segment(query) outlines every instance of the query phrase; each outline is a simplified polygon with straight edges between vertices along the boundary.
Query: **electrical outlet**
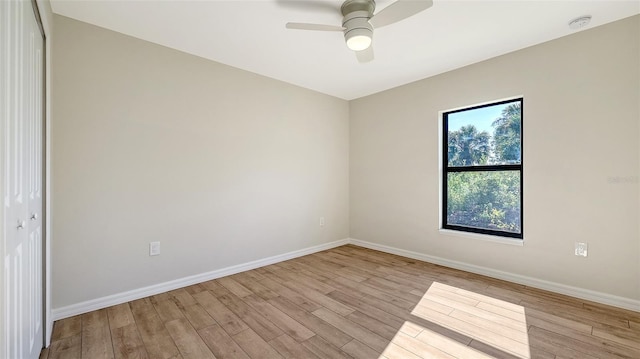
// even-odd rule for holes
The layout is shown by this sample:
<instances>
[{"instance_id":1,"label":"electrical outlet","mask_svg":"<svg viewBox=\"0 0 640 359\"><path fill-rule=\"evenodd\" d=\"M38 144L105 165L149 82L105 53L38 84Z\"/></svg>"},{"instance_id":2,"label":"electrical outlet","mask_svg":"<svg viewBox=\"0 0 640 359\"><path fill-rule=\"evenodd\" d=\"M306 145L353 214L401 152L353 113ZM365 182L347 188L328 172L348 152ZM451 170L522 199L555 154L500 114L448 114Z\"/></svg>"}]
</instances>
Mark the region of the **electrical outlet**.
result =
<instances>
[{"instance_id":1,"label":"electrical outlet","mask_svg":"<svg viewBox=\"0 0 640 359\"><path fill-rule=\"evenodd\" d=\"M149 256L155 256L160 255L160 242L150 242L149 247Z\"/></svg>"},{"instance_id":2,"label":"electrical outlet","mask_svg":"<svg viewBox=\"0 0 640 359\"><path fill-rule=\"evenodd\" d=\"M588 244L586 243L579 242L575 242L575 255L578 256L587 257L588 251Z\"/></svg>"},{"instance_id":3,"label":"electrical outlet","mask_svg":"<svg viewBox=\"0 0 640 359\"><path fill-rule=\"evenodd\" d=\"M319 225L322 226L326 225L325 224L325 217L320 217L319 221Z\"/></svg>"}]
</instances>

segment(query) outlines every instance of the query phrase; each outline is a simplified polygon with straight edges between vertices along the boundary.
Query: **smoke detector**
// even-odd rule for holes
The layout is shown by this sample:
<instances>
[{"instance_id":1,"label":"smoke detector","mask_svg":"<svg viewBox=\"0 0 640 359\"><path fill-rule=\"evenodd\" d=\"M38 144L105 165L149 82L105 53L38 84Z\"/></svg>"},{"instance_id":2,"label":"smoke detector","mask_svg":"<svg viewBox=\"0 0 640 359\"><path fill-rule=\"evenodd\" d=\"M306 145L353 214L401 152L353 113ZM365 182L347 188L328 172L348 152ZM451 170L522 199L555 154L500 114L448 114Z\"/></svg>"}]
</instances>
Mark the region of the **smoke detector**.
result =
<instances>
[{"instance_id":1,"label":"smoke detector","mask_svg":"<svg viewBox=\"0 0 640 359\"><path fill-rule=\"evenodd\" d=\"M572 20L568 23L569 27L574 30L580 29L587 26L590 22L592 17L589 15L585 16L583 16L576 18Z\"/></svg>"}]
</instances>

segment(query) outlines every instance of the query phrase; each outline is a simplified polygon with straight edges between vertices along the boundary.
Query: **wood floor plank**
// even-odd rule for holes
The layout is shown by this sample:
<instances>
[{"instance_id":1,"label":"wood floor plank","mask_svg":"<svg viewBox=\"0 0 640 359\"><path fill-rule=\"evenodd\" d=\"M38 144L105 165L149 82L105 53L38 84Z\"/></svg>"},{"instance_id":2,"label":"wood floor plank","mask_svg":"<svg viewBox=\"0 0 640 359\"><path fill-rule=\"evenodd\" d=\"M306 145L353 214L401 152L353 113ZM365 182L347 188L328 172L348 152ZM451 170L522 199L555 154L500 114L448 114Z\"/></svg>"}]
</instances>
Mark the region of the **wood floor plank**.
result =
<instances>
[{"instance_id":1,"label":"wood floor plank","mask_svg":"<svg viewBox=\"0 0 640 359\"><path fill-rule=\"evenodd\" d=\"M197 303L183 308L182 311L183 313L192 326L197 330L211 326L216 324L215 320L211 317L201 305Z\"/></svg>"},{"instance_id":2,"label":"wood floor plank","mask_svg":"<svg viewBox=\"0 0 640 359\"><path fill-rule=\"evenodd\" d=\"M345 267L343 268L337 269L335 272L336 274L353 281L361 283L362 282L369 278L369 276L367 275L352 269L352 268Z\"/></svg>"},{"instance_id":3,"label":"wood floor plank","mask_svg":"<svg viewBox=\"0 0 640 359\"><path fill-rule=\"evenodd\" d=\"M209 292L202 292L193 296L197 301L218 324L231 335L238 333L247 329L248 325L241 320L240 318Z\"/></svg>"},{"instance_id":4,"label":"wood floor plank","mask_svg":"<svg viewBox=\"0 0 640 359\"><path fill-rule=\"evenodd\" d=\"M353 357L342 351L338 348L332 344L326 341L322 338L318 336L315 336L301 343L303 345L317 356L324 359L352 359Z\"/></svg>"},{"instance_id":5,"label":"wood floor plank","mask_svg":"<svg viewBox=\"0 0 640 359\"><path fill-rule=\"evenodd\" d=\"M194 329L186 319L182 318L164 323L167 330L178 348L184 359L215 359L215 357Z\"/></svg>"},{"instance_id":6,"label":"wood floor plank","mask_svg":"<svg viewBox=\"0 0 640 359\"><path fill-rule=\"evenodd\" d=\"M359 359L367 359L380 357L381 353L372 349L366 345L355 339L354 339L348 343L341 348L344 352L350 355L354 358Z\"/></svg>"},{"instance_id":7,"label":"wood floor plank","mask_svg":"<svg viewBox=\"0 0 640 359\"><path fill-rule=\"evenodd\" d=\"M521 292L514 291L513 289L507 289L491 285L485 288L480 288L472 292L476 292L487 297L493 298L501 301L518 305L524 297Z\"/></svg>"},{"instance_id":8,"label":"wood floor plank","mask_svg":"<svg viewBox=\"0 0 640 359\"><path fill-rule=\"evenodd\" d=\"M522 355L528 351L527 344L522 341L516 340L506 336L502 333L496 333L489 331L485 328L467 322L441 313L419 307L416 307L415 313L422 318L458 332L466 335L472 338L486 343L506 352L516 355Z\"/></svg>"},{"instance_id":9,"label":"wood floor plank","mask_svg":"<svg viewBox=\"0 0 640 359\"><path fill-rule=\"evenodd\" d=\"M174 290L169 292L172 297L173 298L175 303L178 304L178 307L185 307L190 306L196 304L195 300L192 296L185 288L181 288L181 289Z\"/></svg>"},{"instance_id":10,"label":"wood floor plank","mask_svg":"<svg viewBox=\"0 0 640 359\"><path fill-rule=\"evenodd\" d=\"M431 281L427 281L421 280L418 276L408 275L404 275L396 273L390 274L383 278L401 285L410 287L412 290L417 289L423 294L430 288L433 282Z\"/></svg>"},{"instance_id":11,"label":"wood floor plank","mask_svg":"<svg viewBox=\"0 0 640 359\"><path fill-rule=\"evenodd\" d=\"M200 336L209 348L217 358L249 359L249 357L242 349L221 326L216 324L198 331Z\"/></svg>"},{"instance_id":12,"label":"wood floor plank","mask_svg":"<svg viewBox=\"0 0 640 359\"><path fill-rule=\"evenodd\" d=\"M242 298L242 297L253 294L250 290L231 277L225 277L217 279L218 282L232 293L237 296Z\"/></svg>"},{"instance_id":13,"label":"wood floor plank","mask_svg":"<svg viewBox=\"0 0 640 359\"><path fill-rule=\"evenodd\" d=\"M52 342L49 348L48 359L81 359L82 355L81 340L81 334L70 336L66 336Z\"/></svg>"},{"instance_id":14,"label":"wood floor plank","mask_svg":"<svg viewBox=\"0 0 640 359\"><path fill-rule=\"evenodd\" d=\"M380 309L406 322L408 321L442 334L451 338L461 343L468 344L471 340L471 338L464 334L462 334L421 317L413 314L417 307L410 311L395 306L375 298L364 295L358 299L367 304ZM395 323L396 326L402 326L404 322ZM380 317L387 319L389 318L385 316ZM392 319L389 323L393 322Z\"/></svg>"},{"instance_id":15,"label":"wood floor plank","mask_svg":"<svg viewBox=\"0 0 640 359\"><path fill-rule=\"evenodd\" d=\"M416 302L411 302L395 296L389 293L381 291L374 287L361 283L352 281L342 277L337 277L329 283L346 293L360 293L361 296L366 295L379 299L398 307L405 309L409 309L415 306Z\"/></svg>"},{"instance_id":16,"label":"wood floor plank","mask_svg":"<svg viewBox=\"0 0 640 359\"><path fill-rule=\"evenodd\" d=\"M259 281L263 279L263 275L262 274L267 271L263 269L265 268L257 268L250 271L244 272L242 273L245 275L252 278L254 280L259 282Z\"/></svg>"},{"instance_id":17,"label":"wood floor plank","mask_svg":"<svg viewBox=\"0 0 640 359\"><path fill-rule=\"evenodd\" d=\"M269 303L294 319L312 331L318 336L337 347L341 347L353 339L353 338L335 327L329 324L299 307L297 305L285 298L280 297L269 300Z\"/></svg>"},{"instance_id":18,"label":"wood floor plank","mask_svg":"<svg viewBox=\"0 0 640 359\"><path fill-rule=\"evenodd\" d=\"M520 305L528 309L532 309L552 314L556 316L582 323L593 327L608 326L623 328L629 328L628 320L623 320L618 318L601 315L578 308L574 306L548 302L543 300L537 300L528 298L520 302Z\"/></svg>"},{"instance_id":19,"label":"wood floor plank","mask_svg":"<svg viewBox=\"0 0 640 359\"><path fill-rule=\"evenodd\" d=\"M325 308L321 308L312 313L332 325L354 338L369 346L373 349L381 353L389 342L382 337L366 328L347 319L332 311Z\"/></svg>"},{"instance_id":20,"label":"wood floor plank","mask_svg":"<svg viewBox=\"0 0 640 359\"><path fill-rule=\"evenodd\" d=\"M451 303L457 303L466 304L471 306L475 306L479 304L480 300L470 298L466 296L453 292L441 289L434 285L427 291L426 295L433 297L438 297L446 299ZM522 308L519 309L522 310Z\"/></svg>"},{"instance_id":21,"label":"wood floor plank","mask_svg":"<svg viewBox=\"0 0 640 359\"><path fill-rule=\"evenodd\" d=\"M412 294L411 291L415 289L411 287L391 281L387 279L379 277L373 277L366 280L361 284L367 284L373 287L377 288L406 300L412 303L419 301L421 296L420 295Z\"/></svg>"},{"instance_id":22,"label":"wood floor plank","mask_svg":"<svg viewBox=\"0 0 640 359\"><path fill-rule=\"evenodd\" d=\"M640 323L640 312L637 312L629 310L591 302L584 302L583 307L585 310L600 314L601 315L616 317L620 319L625 320L635 321L636 323Z\"/></svg>"},{"instance_id":23,"label":"wood floor plank","mask_svg":"<svg viewBox=\"0 0 640 359\"><path fill-rule=\"evenodd\" d=\"M347 315L354 311L354 309L339 302L334 300L326 295L311 288L298 284L294 282L283 282L282 284L297 292L310 300L315 303L317 303L323 307L331 310L341 315Z\"/></svg>"},{"instance_id":24,"label":"wood floor plank","mask_svg":"<svg viewBox=\"0 0 640 359\"><path fill-rule=\"evenodd\" d=\"M304 305L304 302L309 302L313 305L318 306L314 309L317 309L325 304L312 299L315 297L322 301L324 294L314 289L299 282L288 279L286 276L275 274L278 273L283 273L283 271L277 272L270 270L269 272L264 274L265 280L263 280L264 285L265 285L279 293L281 295L286 297L300 305ZM283 287L289 290L287 291L282 291Z\"/></svg>"},{"instance_id":25,"label":"wood floor plank","mask_svg":"<svg viewBox=\"0 0 640 359\"><path fill-rule=\"evenodd\" d=\"M278 294L257 281L246 273L240 273L235 276L236 280L248 289L254 294L266 300L280 296ZM261 274L259 278L264 278Z\"/></svg>"},{"instance_id":26,"label":"wood floor plank","mask_svg":"<svg viewBox=\"0 0 640 359\"><path fill-rule=\"evenodd\" d=\"M278 327L288 335L298 341L303 341L315 335L315 333L310 330L266 301L255 295L249 295L243 299L247 304L255 309L259 313Z\"/></svg>"},{"instance_id":27,"label":"wood floor plank","mask_svg":"<svg viewBox=\"0 0 640 359\"><path fill-rule=\"evenodd\" d=\"M293 359L308 358L308 359L319 358L314 353L291 337L285 334L280 336L269 341L269 344L285 358L289 359Z\"/></svg>"},{"instance_id":28,"label":"wood floor plank","mask_svg":"<svg viewBox=\"0 0 640 359\"><path fill-rule=\"evenodd\" d=\"M54 342L68 337L77 336L81 334L82 324L82 316L74 316L72 317L56 321L54 324L52 338L51 340Z\"/></svg>"},{"instance_id":29,"label":"wood floor plank","mask_svg":"<svg viewBox=\"0 0 640 359\"><path fill-rule=\"evenodd\" d=\"M529 347L537 348L549 353L554 353L557 357L581 359L593 359L598 357L589 354L579 348L575 348L572 344L567 344L564 337L554 333L531 326L529 334Z\"/></svg>"},{"instance_id":30,"label":"wood floor plank","mask_svg":"<svg viewBox=\"0 0 640 359\"><path fill-rule=\"evenodd\" d=\"M424 328L416 337L417 340L441 351L458 358L478 358L487 359L493 356L483 353L485 352L475 350L467 345L431 330ZM474 341L470 340L469 345Z\"/></svg>"},{"instance_id":31,"label":"wood floor plank","mask_svg":"<svg viewBox=\"0 0 640 359\"><path fill-rule=\"evenodd\" d=\"M175 320L184 318L184 314L182 312L178 307L174 301L170 300L163 300L157 302L154 306L159 315L163 322L167 322Z\"/></svg>"},{"instance_id":32,"label":"wood floor plank","mask_svg":"<svg viewBox=\"0 0 640 359\"><path fill-rule=\"evenodd\" d=\"M135 324L134 318L130 308L129 303L124 303L119 305L118 305L107 308L107 312L111 329L119 328L133 324Z\"/></svg>"},{"instance_id":33,"label":"wood floor plank","mask_svg":"<svg viewBox=\"0 0 640 359\"><path fill-rule=\"evenodd\" d=\"M554 333L560 335L586 343L594 344L603 349L608 353L607 356L625 357L629 358L640 357L640 350L634 349L625 345L618 343L586 333L574 330L565 326L559 325L555 323L540 319L536 317L527 317L527 324L530 326L534 326Z\"/></svg>"},{"instance_id":34,"label":"wood floor plank","mask_svg":"<svg viewBox=\"0 0 640 359\"><path fill-rule=\"evenodd\" d=\"M373 316L380 319L388 324L399 327L404 323L404 319L394 315L384 310L365 302L362 297L358 298L354 297L339 290L329 293L330 297L356 309L364 313L368 313Z\"/></svg>"},{"instance_id":35,"label":"wood floor plank","mask_svg":"<svg viewBox=\"0 0 640 359\"><path fill-rule=\"evenodd\" d=\"M316 303L300 294L282 285L276 280L267 277L272 273L267 273L265 277L260 283L277 293L281 296L289 300L308 311L312 311L320 308L322 306L320 304Z\"/></svg>"},{"instance_id":36,"label":"wood floor plank","mask_svg":"<svg viewBox=\"0 0 640 359\"><path fill-rule=\"evenodd\" d=\"M151 300L151 297L148 297L140 299L129 302L129 305L133 315L133 313L136 313L141 314L145 312L155 312L155 308Z\"/></svg>"},{"instance_id":37,"label":"wood floor plank","mask_svg":"<svg viewBox=\"0 0 640 359\"><path fill-rule=\"evenodd\" d=\"M480 316L489 315L485 310L478 311L473 308L482 306L479 304L486 304L513 312L505 316L514 320L514 324L525 322L524 309L521 305L516 304L492 297L482 294L438 283L434 283L431 289L425 294L425 298L445 304L457 309L471 313L481 313ZM450 295L441 295L444 293L453 293ZM462 298L465 300L456 300ZM506 315L499 315L503 317Z\"/></svg>"},{"instance_id":38,"label":"wood floor plank","mask_svg":"<svg viewBox=\"0 0 640 359\"><path fill-rule=\"evenodd\" d=\"M107 313L107 309L103 309L96 311L87 313L82 315L82 358L91 359L112 359L114 356L112 341Z\"/></svg>"},{"instance_id":39,"label":"wood floor plank","mask_svg":"<svg viewBox=\"0 0 640 359\"><path fill-rule=\"evenodd\" d=\"M327 273L335 273L340 270L347 267L326 261L321 260L317 258L312 255L296 258L297 261L305 264L309 267L315 268L320 271Z\"/></svg>"},{"instance_id":40,"label":"wood floor plank","mask_svg":"<svg viewBox=\"0 0 640 359\"><path fill-rule=\"evenodd\" d=\"M235 342L248 354L251 359L271 359L284 358L259 335L250 328L232 336Z\"/></svg>"},{"instance_id":41,"label":"wood floor plank","mask_svg":"<svg viewBox=\"0 0 640 359\"><path fill-rule=\"evenodd\" d=\"M130 325L116 327L112 327L111 332L113 343L115 358L118 359L149 359L149 357L144 344L139 334L135 323L128 324Z\"/></svg>"},{"instance_id":42,"label":"wood floor plank","mask_svg":"<svg viewBox=\"0 0 640 359\"><path fill-rule=\"evenodd\" d=\"M498 281L491 285L494 287L498 287L509 290L514 295L519 295L521 299L533 300L542 302L546 302L550 304L557 304L569 306L578 309L583 310L585 301L581 299L565 296L559 296L558 294L544 290L527 286L514 291L510 283L502 281Z\"/></svg>"},{"instance_id":43,"label":"wood floor plank","mask_svg":"<svg viewBox=\"0 0 640 359\"><path fill-rule=\"evenodd\" d=\"M335 263L344 266L348 266L354 268L356 268L372 277L384 277L386 273L381 271L378 269L380 266L363 260L356 257L349 257L341 254L330 252L329 252L318 255L323 260Z\"/></svg>"},{"instance_id":44,"label":"wood floor plank","mask_svg":"<svg viewBox=\"0 0 640 359\"><path fill-rule=\"evenodd\" d=\"M306 263L298 258L291 261L294 265L297 270L301 273L311 277L318 281L323 282L332 278L335 276L335 271L325 271L319 268L310 265Z\"/></svg>"},{"instance_id":45,"label":"wood floor plank","mask_svg":"<svg viewBox=\"0 0 640 359\"><path fill-rule=\"evenodd\" d=\"M236 314L239 318L243 320L246 325L254 331L266 341L273 339L283 334L283 331L270 321L235 295L229 294L230 295L225 295L218 298L227 308Z\"/></svg>"},{"instance_id":46,"label":"wood floor plank","mask_svg":"<svg viewBox=\"0 0 640 359\"><path fill-rule=\"evenodd\" d=\"M216 297L217 297L231 293L227 288L223 286L216 280L212 280L205 282L201 283L202 285Z\"/></svg>"},{"instance_id":47,"label":"wood floor plank","mask_svg":"<svg viewBox=\"0 0 640 359\"><path fill-rule=\"evenodd\" d=\"M300 271L282 270L276 270L271 272L283 280L287 282L292 282L303 286L308 287L313 290L321 293L326 294L334 290L334 288L310 276L305 274Z\"/></svg>"},{"instance_id":48,"label":"wood floor plank","mask_svg":"<svg viewBox=\"0 0 640 359\"><path fill-rule=\"evenodd\" d=\"M533 359L553 359L557 358L556 355L543 350L536 347L530 346L530 357Z\"/></svg>"},{"instance_id":49,"label":"wood floor plank","mask_svg":"<svg viewBox=\"0 0 640 359\"><path fill-rule=\"evenodd\" d=\"M169 300L171 299L171 296L169 292L163 292L165 293L161 293L151 296L150 298L151 302L155 305L158 302Z\"/></svg>"},{"instance_id":50,"label":"wood floor plank","mask_svg":"<svg viewBox=\"0 0 640 359\"><path fill-rule=\"evenodd\" d=\"M447 290L451 291L452 290L457 294L464 297L481 302L479 303L490 305L508 310L515 312L522 315L523 310L522 306L518 304L509 301L486 294L481 293L459 288L446 285L438 282L434 282L432 286L437 289L445 291Z\"/></svg>"},{"instance_id":51,"label":"wood floor plank","mask_svg":"<svg viewBox=\"0 0 640 359\"><path fill-rule=\"evenodd\" d=\"M384 338L391 341L398 331L398 327L393 327L382 322L370 316L359 311L355 311L344 318L347 319L365 328L366 328Z\"/></svg>"},{"instance_id":52,"label":"wood floor plank","mask_svg":"<svg viewBox=\"0 0 640 359\"><path fill-rule=\"evenodd\" d=\"M400 328L399 331L404 333L412 337L416 337L425 330L427 330L427 328L423 327L416 323L410 322L412 321L405 321Z\"/></svg>"},{"instance_id":53,"label":"wood floor plank","mask_svg":"<svg viewBox=\"0 0 640 359\"><path fill-rule=\"evenodd\" d=\"M472 358L538 358L545 359L640 358L640 313L599 304L505 281L372 250L349 245L328 250L148 297L54 322L51 347L41 352L41 359L56 358L139 358L162 359L207 358L352 358L407 359L443 357Z\"/></svg>"},{"instance_id":54,"label":"wood floor plank","mask_svg":"<svg viewBox=\"0 0 640 359\"><path fill-rule=\"evenodd\" d=\"M195 284L184 288L189 294L194 295L196 294L208 290L201 284Z\"/></svg>"},{"instance_id":55,"label":"wood floor plank","mask_svg":"<svg viewBox=\"0 0 640 359\"><path fill-rule=\"evenodd\" d=\"M490 332L495 333L504 338L509 338L525 344L527 343L527 326L523 324L521 328L515 329L506 326L500 323L473 315L459 310L454 310L449 316L460 320L468 324L471 324L484 330Z\"/></svg>"},{"instance_id":56,"label":"wood floor plank","mask_svg":"<svg viewBox=\"0 0 640 359\"><path fill-rule=\"evenodd\" d=\"M594 327L592 334L597 337L605 339L634 348L640 350L640 332L631 329L627 329L614 327L607 327L606 329L599 327Z\"/></svg>"},{"instance_id":57,"label":"wood floor plank","mask_svg":"<svg viewBox=\"0 0 640 359\"><path fill-rule=\"evenodd\" d=\"M420 359L423 358L407 350L392 342L387 346L382 354L382 358L391 359Z\"/></svg>"},{"instance_id":58,"label":"wood floor plank","mask_svg":"<svg viewBox=\"0 0 640 359\"><path fill-rule=\"evenodd\" d=\"M459 309L464 306L468 306L469 305L459 303L433 296L425 295L417 304L416 306L422 306L429 309L448 315L456 309Z\"/></svg>"},{"instance_id":59,"label":"wood floor plank","mask_svg":"<svg viewBox=\"0 0 640 359\"><path fill-rule=\"evenodd\" d=\"M382 266L377 268L376 275L386 277L390 275L412 279L418 282L422 282L426 284L429 284L433 282L437 279L442 281L442 275L432 270L438 266L431 266L426 270L423 266L409 265L410 266L396 267L386 267Z\"/></svg>"},{"instance_id":60,"label":"wood floor plank","mask_svg":"<svg viewBox=\"0 0 640 359\"><path fill-rule=\"evenodd\" d=\"M472 340L468 347L476 350L485 354L490 358L505 359L512 359L531 358L530 354L530 347L529 349L529 353L525 353L525 355L519 356L514 355L509 353L507 353L492 346L477 340ZM469 354L468 357L472 357Z\"/></svg>"},{"instance_id":61,"label":"wood floor plank","mask_svg":"<svg viewBox=\"0 0 640 359\"><path fill-rule=\"evenodd\" d=\"M400 332L393 341L393 343L405 349L406 350L415 354L422 358L440 358L451 359L455 358L455 357L416 338L413 338Z\"/></svg>"},{"instance_id":62,"label":"wood floor plank","mask_svg":"<svg viewBox=\"0 0 640 359\"><path fill-rule=\"evenodd\" d=\"M536 317L551 323L555 323L562 326L578 331L589 334L592 332L593 328L592 326L559 316L534 309L530 308L525 308L525 314L527 318L532 317ZM482 307L484 309L490 310L493 308L482 306L482 302L478 307Z\"/></svg>"},{"instance_id":63,"label":"wood floor plank","mask_svg":"<svg viewBox=\"0 0 640 359\"><path fill-rule=\"evenodd\" d=\"M477 309L478 308L488 312L503 316L511 319L515 321L523 322L523 311L525 319L528 315L533 315L529 309L520 311L515 311L508 309L504 308L503 306L491 304L485 302L481 302L476 305ZM590 328L587 330L591 331L590 326L585 325L584 328ZM541 312L537 311L542 315L547 315L549 314ZM558 316L559 320L564 320L564 318L559 318ZM581 325L581 324L582 323L575 323Z\"/></svg>"},{"instance_id":64,"label":"wood floor plank","mask_svg":"<svg viewBox=\"0 0 640 359\"><path fill-rule=\"evenodd\" d=\"M150 358L155 359L182 359L178 349L165 327L162 320L155 310L149 310L147 303L153 308L150 302L140 301L136 304L132 304L132 310L135 321L137 325L138 331Z\"/></svg>"}]
</instances>

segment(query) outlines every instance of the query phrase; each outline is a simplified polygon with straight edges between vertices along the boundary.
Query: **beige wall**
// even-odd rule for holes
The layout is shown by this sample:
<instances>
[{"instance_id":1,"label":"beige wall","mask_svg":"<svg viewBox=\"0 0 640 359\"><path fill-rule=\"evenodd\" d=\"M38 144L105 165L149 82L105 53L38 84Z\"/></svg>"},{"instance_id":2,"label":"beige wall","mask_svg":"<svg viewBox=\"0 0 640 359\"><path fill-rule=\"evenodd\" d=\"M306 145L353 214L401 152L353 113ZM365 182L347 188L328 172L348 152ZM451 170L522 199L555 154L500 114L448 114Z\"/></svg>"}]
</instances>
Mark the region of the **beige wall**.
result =
<instances>
[{"instance_id":1,"label":"beige wall","mask_svg":"<svg viewBox=\"0 0 640 359\"><path fill-rule=\"evenodd\" d=\"M640 16L630 18L516 52L351 102L350 107L350 237L470 264L637 300L640 296L639 185ZM471 105L520 95L524 95L524 247L439 234L439 111ZM575 241L589 242L589 257L580 258L573 255Z\"/></svg>"},{"instance_id":2,"label":"beige wall","mask_svg":"<svg viewBox=\"0 0 640 359\"><path fill-rule=\"evenodd\" d=\"M632 299L640 300L640 220L638 180L640 163L640 25L638 16L500 57L349 103L56 15L53 57L53 230L53 308L57 308L348 237ZM521 247L439 234L438 111L520 95L524 95L525 244ZM573 256L574 241L589 242L589 258ZM148 257L148 242L162 242L162 255ZM327 226L319 228L318 217L326 216Z\"/></svg>"},{"instance_id":3,"label":"beige wall","mask_svg":"<svg viewBox=\"0 0 640 359\"><path fill-rule=\"evenodd\" d=\"M53 57L54 120L53 125L53 237L53 304L55 308L305 248L348 237L348 200L349 130L347 102L56 15ZM149 241L161 241L162 254L157 257L148 257ZM319 227L319 216L326 216L326 227Z\"/></svg>"}]
</instances>

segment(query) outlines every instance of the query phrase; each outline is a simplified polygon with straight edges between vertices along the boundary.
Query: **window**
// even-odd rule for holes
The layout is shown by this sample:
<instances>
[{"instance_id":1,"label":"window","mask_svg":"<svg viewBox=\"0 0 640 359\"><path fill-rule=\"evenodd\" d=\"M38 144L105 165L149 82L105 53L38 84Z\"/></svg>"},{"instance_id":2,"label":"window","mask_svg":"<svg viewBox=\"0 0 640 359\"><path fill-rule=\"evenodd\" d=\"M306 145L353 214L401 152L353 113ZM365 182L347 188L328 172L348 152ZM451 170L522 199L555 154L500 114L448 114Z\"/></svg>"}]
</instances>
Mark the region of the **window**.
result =
<instances>
[{"instance_id":1,"label":"window","mask_svg":"<svg viewBox=\"0 0 640 359\"><path fill-rule=\"evenodd\" d=\"M520 98L446 112L443 113L443 159L442 228L447 229L522 239L523 205L522 137L523 99Z\"/></svg>"}]
</instances>

